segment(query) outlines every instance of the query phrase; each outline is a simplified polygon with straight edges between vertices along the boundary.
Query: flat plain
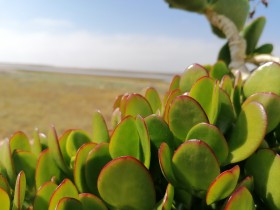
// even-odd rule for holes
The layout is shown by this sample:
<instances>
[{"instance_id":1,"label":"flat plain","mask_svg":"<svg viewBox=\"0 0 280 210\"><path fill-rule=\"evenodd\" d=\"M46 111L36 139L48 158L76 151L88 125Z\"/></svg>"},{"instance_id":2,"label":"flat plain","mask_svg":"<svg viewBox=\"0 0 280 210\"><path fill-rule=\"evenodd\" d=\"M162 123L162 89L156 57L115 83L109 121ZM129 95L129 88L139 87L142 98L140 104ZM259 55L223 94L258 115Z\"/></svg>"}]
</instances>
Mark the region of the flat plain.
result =
<instances>
[{"instance_id":1,"label":"flat plain","mask_svg":"<svg viewBox=\"0 0 280 210\"><path fill-rule=\"evenodd\" d=\"M145 88L152 86L156 88L162 96L167 89L167 83L161 80L153 79L122 78L118 77L69 74L26 71L0 71L0 140L9 137L16 131L23 131L31 138L35 128L39 129L40 132L47 133L52 124L56 127L58 134L62 134L65 130L74 128L84 130L91 135L92 133L92 115L95 110L100 110L107 122L110 129L110 118L112 111L112 107L116 96L128 92L137 92L142 93Z\"/></svg>"}]
</instances>

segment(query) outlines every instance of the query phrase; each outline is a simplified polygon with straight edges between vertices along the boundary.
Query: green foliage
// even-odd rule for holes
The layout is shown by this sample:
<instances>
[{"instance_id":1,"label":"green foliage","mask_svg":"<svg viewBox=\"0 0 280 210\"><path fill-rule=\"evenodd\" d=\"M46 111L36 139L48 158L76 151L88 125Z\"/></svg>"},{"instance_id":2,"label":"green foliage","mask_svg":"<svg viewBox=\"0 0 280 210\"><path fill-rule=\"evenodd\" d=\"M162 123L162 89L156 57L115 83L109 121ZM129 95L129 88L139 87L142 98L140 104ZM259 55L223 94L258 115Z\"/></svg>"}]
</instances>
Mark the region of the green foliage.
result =
<instances>
[{"instance_id":1,"label":"green foliage","mask_svg":"<svg viewBox=\"0 0 280 210\"><path fill-rule=\"evenodd\" d=\"M98 209L140 210L203 209L215 210L220 209L280 209L279 183L280 160L278 155L280 144L280 112L279 79L280 65L275 63L268 63L261 66L243 83L239 74L233 75L225 68L225 64L220 61L206 70L196 64L189 67L182 75L176 75L172 81L169 88L162 100L155 88L147 88L145 94L125 94L117 98L114 108L120 112L116 126L109 132L101 112L96 112L93 117L94 138L80 130L68 130L59 137L54 127L51 127L47 137L35 130L33 139L29 139L23 132L16 132L12 137L1 142L0 147L0 199L4 210L26 209L43 210ZM185 82L190 82L193 84L186 89ZM217 69L222 69L220 74Z\"/></svg>"}]
</instances>

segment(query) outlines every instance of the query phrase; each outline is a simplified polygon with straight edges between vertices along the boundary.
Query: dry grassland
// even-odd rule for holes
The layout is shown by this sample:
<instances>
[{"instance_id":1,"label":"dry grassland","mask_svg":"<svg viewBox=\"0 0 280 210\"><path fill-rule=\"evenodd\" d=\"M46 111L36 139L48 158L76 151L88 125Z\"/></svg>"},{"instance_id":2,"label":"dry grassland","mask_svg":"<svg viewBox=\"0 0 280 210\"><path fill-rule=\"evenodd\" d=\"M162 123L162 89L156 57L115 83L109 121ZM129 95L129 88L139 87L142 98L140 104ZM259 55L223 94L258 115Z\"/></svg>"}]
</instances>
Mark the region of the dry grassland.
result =
<instances>
[{"instance_id":1,"label":"dry grassland","mask_svg":"<svg viewBox=\"0 0 280 210\"><path fill-rule=\"evenodd\" d=\"M110 117L114 100L117 95L127 92L141 92L145 87L152 86L157 88L160 93L164 93L167 88L167 84L159 80L154 80L92 76L51 73L44 73L19 71L13 72L0 72L0 139L11 136L15 131L21 130L31 137L34 128L38 128L42 132L46 133L51 125L55 125L59 134L68 129L73 128L78 128L86 131L91 135L92 117L93 112L97 109L101 110L108 122L110 121Z\"/></svg>"}]
</instances>

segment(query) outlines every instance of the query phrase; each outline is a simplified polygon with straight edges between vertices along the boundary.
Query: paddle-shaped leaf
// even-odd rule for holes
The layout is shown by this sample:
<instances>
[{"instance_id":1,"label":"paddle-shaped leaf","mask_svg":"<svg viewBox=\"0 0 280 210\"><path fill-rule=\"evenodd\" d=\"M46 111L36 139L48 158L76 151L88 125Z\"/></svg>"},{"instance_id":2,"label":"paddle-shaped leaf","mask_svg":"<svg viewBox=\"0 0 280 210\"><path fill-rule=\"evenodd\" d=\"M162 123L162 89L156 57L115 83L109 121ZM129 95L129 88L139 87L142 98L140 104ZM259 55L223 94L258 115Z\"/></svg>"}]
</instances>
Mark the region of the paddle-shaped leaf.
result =
<instances>
[{"instance_id":1,"label":"paddle-shaped leaf","mask_svg":"<svg viewBox=\"0 0 280 210\"><path fill-rule=\"evenodd\" d=\"M219 82L212 79L208 77L203 77L198 80L192 87L190 91L189 96L195 99L202 107L206 114L208 118L210 123L213 124L215 123L218 116L219 108L220 108L219 97Z\"/></svg>"},{"instance_id":2,"label":"paddle-shaped leaf","mask_svg":"<svg viewBox=\"0 0 280 210\"><path fill-rule=\"evenodd\" d=\"M53 193L57 187L57 186L54 182L50 181L48 181L41 186L36 193L36 195L34 199L34 203L33 206L34 210L48 210L48 204L50 200Z\"/></svg>"},{"instance_id":3,"label":"paddle-shaped leaf","mask_svg":"<svg viewBox=\"0 0 280 210\"><path fill-rule=\"evenodd\" d=\"M169 86L168 92L171 92L176 89L179 89L179 85L181 77L179 75L175 75L172 79Z\"/></svg>"},{"instance_id":4,"label":"paddle-shaped leaf","mask_svg":"<svg viewBox=\"0 0 280 210\"><path fill-rule=\"evenodd\" d=\"M243 209L250 210L255 210L255 206L253 198L249 190L245 187L240 187L234 192L227 202L225 208L223 209L228 210L239 210Z\"/></svg>"},{"instance_id":5,"label":"paddle-shaped leaf","mask_svg":"<svg viewBox=\"0 0 280 210\"><path fill-rule=\"evenodd\" d=\"M272 150L267 149L263 149L258 151L247 160L245 167L247 174L253 176L254 182L255 191L265 203L268 207L268 208L272 210L276 210L280 209L280 181L278 177L280 177L280 159L279 155L274 153Z\"/></svg>"},{"instance_id":6,"label":"paddle-shaped leaf","mask_svg":"<svg viewBox=\"0 0 280 210\"><path fill-rule=\"evenodd\" d=\"M230 72L230 71L224 61L219 61L215 63L212 68L210 72L210 77L214 79L216 79L220 81L221 81L224 76L229 74Z\"/></svg>"},{"instance_id":7,"label":"paddle-shaped leaf","mask_svg":"<svg viewBox=\"0 0 280 210\"><path fill-rule=\"evenodd\" d=\"M177 185L177 181L173 171L172 160L172 154L170 149L167 143L162 143L159 149L158 156L159 161L161 169L161 170L163 174L167 180L169 182L173 185L175 186Z\"/></svg>"},{"instance_id":8,"label":"paddle-shaped leaf","mask_svg":"<svg viewBox=\"0 0 280 210\"><path fill-rule=\"evenodd\" d=\"M58 183L59 182L61 181L62 173L62 172L56 164L53 159L48 149L45 149L40 155L37 162L35 174L35 179L36 189L40 189L38 188L43 185L46 182L52 180ZM48 166L47 169L46 171L46 166Z\"/></svg>"},{"instance_id":9,"label":"paddle-shaped leaf","mask_svg":"<svg viewBox=\"0 0 280 210\"><path fill-rule=\"evenodd\" d=\"M173 147L173 136L167 124L162 117L155 115L151 115L147 117L146 116L145 120L152 145L153 143L155 147L158 148L160 147L161 143L166 142L172 149Z\"/></svg>"},{"instance_id":10,"label":"paddle-shaped leaf","mask_svg":"<svg viewBox=\"0 0 280 210\"><path fill-rule=\"evenodd\" d=\"M6 178L1 174L0 175L0 188L8 193L10 193L10 186Z\"/></svg>"},{"instance_id":11,"label":"paddle-shaped leaf","mask_svg":"<svg viewBox=\"0 0 280 210\"><path fill-rule=\"evenodd\" d=\"M101 199L100 199L96 196L92 194L86 193L81 193L83 194L79 194L79 201L82 203L84 210L88 210L92 209L97 210L108 210L108 209Z\"/></svg>"},{"instance_id":12,"label":"paddle-shaped leaf","mask_svg":"<svg viewBox=\"0 0 280 210\"><path fill-rule=\"evenodd\" d=\"M89 153L96 145L95 143L88 143L81 146L76 155L75 161L74 164L74 168L73 172L74 180L76 186L79 192L89 192L86 181L85 172L86 161Z\"/></svg>"},{"instance_id":13,"label":"paddle-shaped leaf","mask_svg":"<svg viewBox=\"0 0 280 210\"><path fill-rule=\"evenodd\" d=\"M102 199L112 208L115 209L126 210L124 209L139 210L152 210L155 204L156 198L154 186L150 173L142 163L136 159L128 156L124 156L113 160L108 163L102 170L99 176L98 181L98 189Z\"/></svg>"},{"instance_id":14,"label":"paddle-shaped leaf","mask_svg":"<svg viewBox=\"0 0 280 210\"><path fill-rule=\"evenodd\" d=\"M193 84L199 79L205 76L208 76L208 71L202 66L198 64L192 64L185 70L181 77L179 85L181 91L184 92L188 92L190 91Z\"/></svg>"},{"instance_id":15,"label":"paddle-shaped leaf","mask_svg":"<svg viewBox=\"0 0 280 210\"><path fill-rule=\"evenodd\" d=\"M231 96L231 94L233 90L233 82L229 75L224 75L220 83L220 87L226 92L228 96Z\"/></svg>"},{"instance_id":16,"label":"paddle-shaped leaf","mask_svg":"<svg viewBox=\"0 0 280 210\"><path fill-rule=\"evenodd\" d=\"M254 188L254 180L253 176L249 176L245 177L240 183L239 181L238 188L242 186L246 187L250 192L253 192Z\"/></svg>"},{"instance_id":17,"label":"paddle-shaped leaf","mask_svg":"<svg viewBox=\"0 0 280 210\"><path fill-rule=\"evenodd\" d=\"M244 104L241 111L239 115L235 126L233 129L228 141L229 149L229 154L227 162L230 163L235 163L243 160L247 158L256 151L256 150L261 144L263 140L264 136L266 132L267 120L267 116L264 109L262 105L256 102L249 102L251 103Z\"/></svg>"},{"instance_id":18,"label":"paddle-shaped leaf","mask_svg":"<svg viewBox=\"0 0 280 210\"><path fill-rule=\"evenodd\" d=\"M83 210L83 206L81 202L78 200L74 198L68 197L62 197L64 198L60 199L56 207L55 206L55 210Z\"/></svg>"},{"instance_id":19,"label":"paddle-shaped leaf","mask_svg":"<svg viewBox=\"0 0 280 210\"><path fill-rule=\"evenodd\" d=\"M164 198L162 204L162 210L171 210L173 202L174 196L174 187L170 184L168 184Z\"/></svg>"},{"instance_id":20,"label":"paddle-shaped leaf","mask_svg":"<svg viewBox=\"0 0 280 210\"><path fill-rule=\"evenodd\" d=\"M146 89L145 93L145 97L148 101L152 109L153 113L160 113L162 108L162 103L158 92L155 88L151 87L150 87Z\"/></svg>"},{"instance_id":21,"label":"paddle-shaped leaf","mask_svg":"<svg viewBox=\"0 0 280 210\"><path fill-rule=\"evenodd\" d=\"M104 142L109 142L110 139L108 130L107 125L103 116L100 111L96 111L93 116L93 142L99 143Z\"/></svg>"},{"instance_id":22,"label":"paddle-shaped leaf","mask_svg":"<svg viewBox=\"0 0 280 210\"><path fill-rule=\"evenodd\" d=\"M26 190L26 177L24 172L22 171L18 174L15 187L13 203L12 210L21 210L24 201Z\"/></svg>"},{"instance_id":23,"label":"paddle-shaped leaf","mask_svg":"<svg viewBox=\"0 0 280 210\"><path fill-rule=\"evenodd\" d=\"M16 149L27 151L31 151L31 148L30 143L28 138L23 132L19 131L15 133L10 139L10 145L11 153L13 153L13 151L18 150Z\"/></svg>"},{"instance_id":24,"label":"paddle-shaped leaf","mask_svg":"<svg viewBox=\"0 0 280 210\"><path fill-rule=\"evenodd\" d=\"M149 103L146 98L139 94L131 94L127 97L124 110L124 116L132 115L131 116L135 117L138 115L142 115L140 116L145 117L153 113L152 109Z\"/></svg>"},{"instance_id":25,"label":"paddle-shaped leaf","mask_svg":"<svg viewBox=\"0 0 280 210\"><path fill-rule=\"evenodd\" d=\"M0 187L0 196L1 206L1 210L10 210L10 198L8 194L5 190Z\"/></svg>"},{"instance_id":26,"label":"paddle-shaped leaf","mask_svg":"<svg viewBox=\"0 0 280 210\"><path fill-rule=\"evenodd\" d=\"M66 150L68 154L70 157L74 157L76 154L79 148L83 145L87 143L90 143L91 141L90 137L83 131L81 130L73 130L69 135L67 139L66 148Z\"/></svg>"},{"instance_id":27,"label":"paddle-shaped leaf","mask_svg":"<svg viewBox=\"0 0 280 210\"><path fill-rule=\"evenodd\" d=\"M239 166L237 164L236 166L229 170L227 170L220 174L211 184L208 190L206 197L206 201L207 205L209 205L215 202L223 199L229 196L234 190L237 184L239 178L240 170Z\"/></svg>"},{"instance_id":28,"label":"paddle-shaped leaf","mask_svg":"<svg viewBox=\"0 0 280 210\"><path fill-rule=\"evenodd\" d=\"M34 154L38 157L40 153L42 150L42 146L40 142L41 142L40 138L40 134L38 129L35 129L33 133L33 141L31 143L31 150L33 154Z\"/></svg>"},{"instance_id":29,"label":"paddle-shaped leaf","mask_svg":"<svg viewBox=\"0 0 280 210\"><path fill-rule=\"evenodd\" d=\"M164 108L163 117L166 122L168 122L168 116L170 108L170 106L173 101L177 96L181 95L181 91L178 89L176 89L174 90L168 94L166 100Z\"/></svg>"},{"instance_id":30,"label":"paddle-shaped leaf","mask_svg":"<svg viewBox=\"0 0 280 210\"><path fill-rule=\"evenodd\" d=\"M258 102L262 104L266 112L267 116L268 123L267 128L267 133L271 132L274 128L275 129L280 122L280 96L277 95L270 92L261 92L263 93L258 93L254 94L247 98L247 99L244 103L244 104L254 101Z\"/></svg>"},{"instance_id":31,"label":"paddle-shaped leaf","mask_svg":"<svg viewBox=\"0 0 280 210\"><path fill-rule=\"evenodd\" d=\"M57 205L62 198L66 197L78 199L78 192L74 184L68 179L64 179L61 183L56 189L53 193L49 202L49 206L48 210L55 210Z\"/></svg>"},{"instance_id":32,"label":"paddle-shaped leaf","mask_svg":"<svg viewBox=\"0 0 280 210\"><path fill-rule=\"evenodd\" d=\"M203 141L203 142L207 143L214 152L219 161L221 165L226 159L228 155L228 146L226 141L223 135L219 130L218 128L213 125L206 123L200 123L191 128L186 138L186 140L194 139L198 139Z\"/></svg>"},{"instance_id":33,"label":"paddle-shaped leaf","mask_svg":"<svg viewBox=\"0 0 280 210\"><path fill-rule=\"evenodd\" d=\"M135 121L135 120L132 116L128 116L122 120L120 124L116 127L112 134L109 146L109 150L112 157L112 158L116 158L118 157L127 155L132 156L138 159L140 159L140 149L139 151L140 145L139 136Z\"/></svg>"},{"instance_id":34,"label":"paddle-shaped leaf","mask_svg":"<svg viewBox=\"0 0 280 210\"><path fill-rule=\"evenodd\" d=\"M18 173L23 170L26 176L27 186L31 188L34 186L35 186L35 172L37 160L37 157L32 153L27 151L15 150L12 157L13 159L16 172L17 173Z\"/></svg>"},{"instance_id":35,"label":"paddle-shaped leaf","mask_svg":"<svg viewBox=\"0 0 280 210\"><path fill-rule=\"evenodd\" d=\"M211 148L207 144L202 141L198 140L190 140L180 145L174 154L172 159L174 175L180 184L180 187L188 191L197 196L205 196L208 188L214 179L220 174L220 170L219 166L218 161Z\"/></svg>"},{"instance_id":36,"label":"paddle-shaped leaf","mask_svg":"<svg viewBox=\"0 0 280 210\"><path fill-rule=\"evenodd\" d=\"M66 164L65 160L63 158L60 146L58 139L58 137L55 128L54 129L53 125L49 131L48 136L48 141L49 151L53 160L54 160L54 163L58 165L58 167L62 170L67 174L71 174L71 170L69 168Z\"/></svg>"},{"instance_id":37,"label":"paddle-shaped leaf","mask_svg":"<svg viewBox=\"0 0 280 210\"><path fill-rule=\"evenodd\" d=\"M253 94L259 92L272 92L278 95L280 95L280 87L279 83L280 79L280 64L275 62L269 62L267 63L262 65L257 68L246 81L243 88L245 97L248 97Z\"/></svg>"},{"instance_id":38,"label":"paddle-shaped leaf","mask_svg":"<svg viewBox=\"0 0 280 210\"><path fill-rule=\"evenodd\" d=\"M207 116L206 115L202 108L197 101L192 98L191 97L182 95L175 98L171 104L168 116L168 123L171 131L173 132L174 136L181 140L182 143L185 139L187 134L192 127L197 124L201 122L208 122Z\"/></svg>"},{"instance_id":39,"label":"paddle-shaped leaf","mask_svg":"<svg viewBox=\"0 0 280 210\"><path fill-rule=\"evenodd\" d=\"M135 121L137 130L138 132L140 143L140 150L142 154L141 160L145 166L149 169L150 165L151 157L151 149L150 138L146 124L144 120L141 116L137 116Z\"/></svg>"},{"instance_id":40,"label":"paddle-shaped leaf","mask_svg":"<svg viewBox=\"0 0 280 210\"><path fill-rule=\"evenodd\" d=\"M246 42L246 54L248 55L253 53L257 45L262 33L266 22L266 18L262 16L255 19L249 24L244 28L243 33L243 37L245 38Z\"/></svg>"},{"instance_id":41,"label":"paddle-shaped leaf","mask_svg":"<svg viewBox=\"0 0 280 210\"><path fill-rule=\"evenodd\" d=\"M10 140L6 139L2 141L0 141L0 162L1 170L3 167L3 169L7 175L9 181L11 185L13 185L15 184L16 176L14 165L13 160L12 162L12 158L11 151L9 141Z\"/></svg>"},{"instance_id":42,"label":"paddle-shaped leaf","mask_svg":"<svg viewBox=\"0 0 280 210\"><path fill-rule=\"evenodd\" d=\"M85 176L88 189L89 187L90 192L94 193L95 195L99 195L97 187L97 181L99 174L102 169L108 162L112 160L111 156L109 152L109 144L107 143L101 143L97 145L89 152L85 165Z\"/></svg>"},{"instance_id":43,"label":"paddle-shaped leaf","mask_svg":"<svg viewBox=\"0 0 280 210\"><path fill-rule=\"evenodd\" d=\"M186 10L194 12L203 13L203 11L206 7L207 5L207 1L205 0L191 0L187 1L173 0L164 0L171 6L169 7L176 8Z\"/></svg>"},{"instance_id":44,"label":"paddle-shaped leaf","mask_svg":"<svg viewBox=\"0 0 280 210\"><path fill-rule=\"evenodd\" d=\"M219 93L219 99L220 107L217 119L216 120L215 125L220 129L222 133L226 133L228 130L232 125L235 119L235 115L233 105L228 95L224 90L220 88Z\"/></svg>"}]
</instances>

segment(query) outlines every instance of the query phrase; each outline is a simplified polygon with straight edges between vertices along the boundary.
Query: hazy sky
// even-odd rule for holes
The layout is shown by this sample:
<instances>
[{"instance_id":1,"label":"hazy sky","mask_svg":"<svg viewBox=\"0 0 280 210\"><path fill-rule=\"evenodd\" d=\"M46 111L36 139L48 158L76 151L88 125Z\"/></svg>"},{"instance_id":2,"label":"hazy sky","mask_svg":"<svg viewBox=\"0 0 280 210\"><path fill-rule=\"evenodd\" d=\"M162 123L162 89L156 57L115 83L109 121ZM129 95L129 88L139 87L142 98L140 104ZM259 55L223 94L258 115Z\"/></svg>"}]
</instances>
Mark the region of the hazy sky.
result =
<instances>
[{"instance_id":1,"label":"hazy sky","mask_svg":"<svg viewBox=\"0 0 280 210\"><path fill-rule=\"evenodd\" d=\"M205 16L174 9L169 9L167 4L162 0L29 0L0 0L1 4L0 11L0 62L9 62L66 66L102 68L149 71L180 72L187 66L193 63L210 64L215 62L219 48L224 44L225 40L218 38L212 34ZM274 54L280 56L280 29L279 25L280 17L279 11L280 7L280 0L270 0L269 8L265 9L263 5L259 5L255 16L267 15L267 24L261 43L272 42L275 46Z\"/></svg>"}]
</instances>

